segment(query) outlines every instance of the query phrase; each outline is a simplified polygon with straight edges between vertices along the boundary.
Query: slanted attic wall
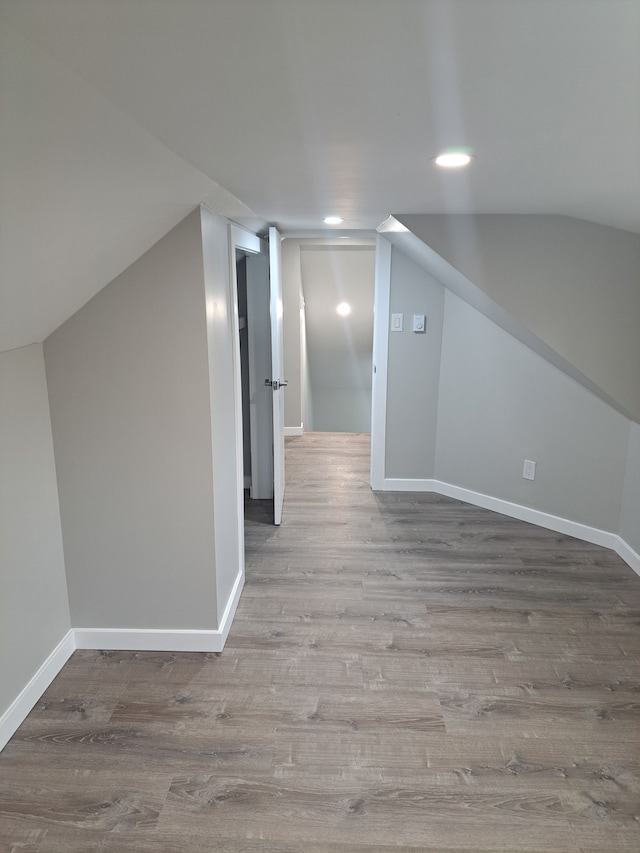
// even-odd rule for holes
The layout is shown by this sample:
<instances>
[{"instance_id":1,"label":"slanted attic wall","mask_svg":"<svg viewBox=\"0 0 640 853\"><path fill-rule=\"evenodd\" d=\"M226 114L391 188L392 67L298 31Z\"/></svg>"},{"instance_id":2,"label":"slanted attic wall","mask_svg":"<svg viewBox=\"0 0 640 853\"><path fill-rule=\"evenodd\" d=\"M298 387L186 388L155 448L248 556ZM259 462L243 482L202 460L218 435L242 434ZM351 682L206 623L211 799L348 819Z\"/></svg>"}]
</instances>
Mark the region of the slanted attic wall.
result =
<instances>
[{"instance_id":1,"label":"slanted attic wall","mask_svg":"<svg viewBox=\"0 0 640 853\"><path fill-rule=\"evenodd\" d=\"M211 426L203 254L200 211L196 210L45 340L44 349L51 413L71 620L77 630L217 629Z\"/></svg>"},{"instance_id":2,"label":"slanted attic wall","mask_svg":"<svg viewBox=\"0 0 640 853\"><path fill-rule=\"evenodd\" d=\"M640 235L564 216L483 214L479 215L400 215L396 217L429 247L485 293L512 317L541 340L601 390L604 396L635 420L640 420Z\"/></svg>"}]
</instances>

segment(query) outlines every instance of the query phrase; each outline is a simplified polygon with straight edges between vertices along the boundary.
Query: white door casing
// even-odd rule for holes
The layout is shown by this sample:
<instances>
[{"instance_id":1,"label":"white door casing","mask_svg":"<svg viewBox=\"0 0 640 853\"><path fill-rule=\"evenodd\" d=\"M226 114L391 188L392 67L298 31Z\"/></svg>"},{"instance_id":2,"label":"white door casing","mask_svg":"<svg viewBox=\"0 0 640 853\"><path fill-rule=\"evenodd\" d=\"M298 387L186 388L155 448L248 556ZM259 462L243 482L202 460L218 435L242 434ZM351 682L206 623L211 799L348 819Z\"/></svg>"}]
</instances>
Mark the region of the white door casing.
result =
<instances>
[{"instance_id":1,"label":"white door casing","mask_svg":"<svg viewBox=\"0 0 640 853\"><path fill-rule=\"evenodd\" d=\"M274 524L279 525L282 519L285 483L284 448L284 388L286 381L283 377L283 312L282 289L281 237L276 227L269 227L270 306L271 324L271 374L270 380L273 396L273 463L274 485Z\"/></svg>"},{"instance_id":2,"label":"white door casing","mask_svg":"<svg viewBox=\"0 0 640 853\"><path fill-rule=\"evenodd\" d=\"M250 418L251 475L250 498L263 500L272 498L274 489L273 462L273 394L271 388L265 385L265 371L271 360L271 329L268 260L265 246L264 254L247 255L246 260L247 286L247 314Z\"/></svg>"}]
</instances>

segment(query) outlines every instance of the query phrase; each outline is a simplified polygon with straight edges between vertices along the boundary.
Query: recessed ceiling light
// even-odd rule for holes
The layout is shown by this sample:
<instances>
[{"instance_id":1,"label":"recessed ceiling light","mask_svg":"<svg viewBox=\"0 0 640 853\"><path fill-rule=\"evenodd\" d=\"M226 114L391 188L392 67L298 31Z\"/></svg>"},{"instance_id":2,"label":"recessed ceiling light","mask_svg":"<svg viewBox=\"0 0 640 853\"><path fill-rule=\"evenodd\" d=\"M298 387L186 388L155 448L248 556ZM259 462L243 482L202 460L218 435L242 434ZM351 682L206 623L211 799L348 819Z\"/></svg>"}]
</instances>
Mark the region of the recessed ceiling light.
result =
<instances>
[{"instance_id":1,"label":"recessed ceiling light","mask_svg":"<svg viewBox=\"0 0 640 853\"><path fill-rule=\"evenodd\" d=\"M324 223L328 225L339 225L344 221L341 217L337 216L328 216L324 218Z\"/></svg>"},{"instance_id":2,"label":"recessed ceiling light","mask_svg":"<svg viewBox=\"0 0 640 853\"><path fill-rule=\"evenodd\" d=\"M435 157L435 162L438 166L446 168L456 168L466 166L471 162L472 156L468 151L460 150L456 150L452 151L446 151Z\"/></svg>"},{"instance_id":3,"label":"recessed ceiling light","mask_svg":"<svg viewBox=\"0 0 640 853\"><path fill-rule=\"evenodd\" d=\"M351 310L351 306L345 302L343 302L338 305L336 309L337 313L341 316L346 316L350 314Z\"/></svg>"}]
</instances>

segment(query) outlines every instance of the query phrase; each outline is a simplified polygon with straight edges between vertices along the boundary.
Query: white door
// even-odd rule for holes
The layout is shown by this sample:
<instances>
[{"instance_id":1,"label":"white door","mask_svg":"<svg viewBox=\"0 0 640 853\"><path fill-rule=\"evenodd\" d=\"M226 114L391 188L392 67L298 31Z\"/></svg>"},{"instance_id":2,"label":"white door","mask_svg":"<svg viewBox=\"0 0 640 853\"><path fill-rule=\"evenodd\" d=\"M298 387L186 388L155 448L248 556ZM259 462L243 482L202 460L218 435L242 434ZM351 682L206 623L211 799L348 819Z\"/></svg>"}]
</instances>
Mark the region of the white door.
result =
<instances>
[{"instance_id":1,"label":"white door","mask_svg":"<svg viewBox=\"0 0 640 853\"><path fill-rule=\"evenodd\" d=\"M271 375L266 381L272 387L273 411L273 467L274 489L274 524L281 524L285 484L284 447L284 388L287 383L283 376L283 316L281 262L281 237L276 227L269 227L270 303L271 333Z\"/></svg>"},{"instance_id":2,"label":"white door","mask_svg":"<svg viewBox=\"0 0 640 853\"><path fill-rule=\"evenodd\" d=\"M271 331L268 260L266 251L260 254L247 255L246 260L248 364L249 380L249 406L251 473L250 498L259 500L272 499L274 490L273 469L273 443L272 439L273 419L273 395L271 387L264 385L271 361ZM248 429L245 421L244 430Z\"/></svg>"}]
</instances>

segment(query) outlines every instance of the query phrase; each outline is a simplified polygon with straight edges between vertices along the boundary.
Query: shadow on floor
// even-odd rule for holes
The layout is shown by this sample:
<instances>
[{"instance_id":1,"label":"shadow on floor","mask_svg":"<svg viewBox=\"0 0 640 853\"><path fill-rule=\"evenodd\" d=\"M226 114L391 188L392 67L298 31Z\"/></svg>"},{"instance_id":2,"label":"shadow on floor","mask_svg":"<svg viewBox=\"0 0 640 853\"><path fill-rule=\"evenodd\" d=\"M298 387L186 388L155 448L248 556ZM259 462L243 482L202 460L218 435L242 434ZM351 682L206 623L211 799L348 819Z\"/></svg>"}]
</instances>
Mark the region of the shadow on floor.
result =
<instances>
[{"instance_id":1,"label":"shadow on floor","mask_svg":"<svg viewBox=\"0 0 640 853\"><path fill-rule=\"evenodd\" d=\"M274 507L273 500L254 500L249 497L249 490L245 488L244 495L244 504L245 522L260 524L273 525L274 515Z\"/></svg>"}]
</instances>

